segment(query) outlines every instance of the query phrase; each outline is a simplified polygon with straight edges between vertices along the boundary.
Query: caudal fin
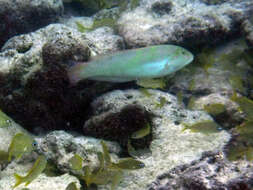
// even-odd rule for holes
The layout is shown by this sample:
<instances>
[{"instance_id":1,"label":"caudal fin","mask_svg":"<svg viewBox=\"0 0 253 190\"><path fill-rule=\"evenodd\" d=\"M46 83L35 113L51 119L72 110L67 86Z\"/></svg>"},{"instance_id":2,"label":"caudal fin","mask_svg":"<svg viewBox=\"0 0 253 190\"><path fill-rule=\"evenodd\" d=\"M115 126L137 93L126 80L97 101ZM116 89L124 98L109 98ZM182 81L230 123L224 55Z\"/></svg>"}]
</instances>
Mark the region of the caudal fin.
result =
<instances>
[{"instance_id":1,"label":"caudal fin","mask_svg":"<svg viewBox=\"0 0 253 190\"><path fill-rule=\"evenodd\" d=\"M69 80L71 84L75 84L79 82L81 80L85 78L86 77L82 76L83 71L85 68L87 64L88 63L82 62L76 62L78 63L74 63L73 66L70 67L67 72Z\"/></svg>"},{"instance_id":2,"label":"caudal fin","mask_svg":"<svg viewBox=\"0 0 253 190\"><path fill-rule=\"evenodd\" d=\"M13 185L13 189L22 183L22 176L19 176L19 175L15 173L14 175L16 182L14 186Z\"/></svg>"}]
</instances>

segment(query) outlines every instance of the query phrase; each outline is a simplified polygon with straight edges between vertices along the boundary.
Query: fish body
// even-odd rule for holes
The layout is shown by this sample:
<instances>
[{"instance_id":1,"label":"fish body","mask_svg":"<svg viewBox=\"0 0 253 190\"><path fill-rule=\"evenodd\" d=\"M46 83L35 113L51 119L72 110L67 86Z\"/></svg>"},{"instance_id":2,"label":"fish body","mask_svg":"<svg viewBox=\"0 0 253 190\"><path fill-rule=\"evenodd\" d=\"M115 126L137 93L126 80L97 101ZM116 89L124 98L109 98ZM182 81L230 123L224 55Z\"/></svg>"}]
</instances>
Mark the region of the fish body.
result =
<instances>
[{"instance_id":1,"label":"fish body","mask_svg":"<svg viewBox=\"0 0 253 190\"><path fill-rule=\"evenodd\" d=\"M70 164L72 169L75 170L81 170L82 168L82 164L83 160L82 157L77 154L75 154L69 161Z\"/></svg>"},{"instance_id":2,"label":"fish body","mask_svg":"<svg viewBox=\"0 0 253 190\"><path fill-rule=\"evenodd\" d=\"M139 139L144 137L150 134L151 128L150 124L148 122L144 127L139 130L135 132L131 135L131 138L135 139Z\"/></svg>"},{"instance_id":3,"label":"fish body","mask_svg":"<svg viewBox=\"0 0 253 190\"><path fill-rule=\"evenodd\" d=\"M15 173L14 176L16 180L16 183L13 188L14 188L21 184L21 183L25 183L25 187L26 186L32 182L36 177L40 175L45 168L47 163L47 160L45 156L41 155L42 156L39 156L34 164L26 176L21 176Z\"/></svg>"},{"instance_id":4,"label":"fish body","mask_svg":"<svg viewBox=\"0 0 253 190\"><path fill-rule=\"evenodd\" d=\"M79 190L79 188L77 188L76 183L77 182L72 182L69 184L68 185L66 188L66 190Z\"/></svg>"},{"instance_id":5,"label":"fish body","mask_svg":"<svg viewBox=\"0 0 253 190\"><path fill-rule=\"evenodd\" d=\"M8 157L8 161L11 161L12 157L15 157L16 159L20 159L24 153L28 153L32 151L34 147L35 143L36 144L32 137L26 134L22 133L17 133L12 139L10 146L9 145L8 152L9 156Z\"/></svg>"},{"instance_id":6,"label":"fish body","mask_svg":"<svg viewBox=\"0 0 253 190\"><path fill-rule=\"evenodd\" d=\"M188 129L192 132L200 132L205 134L216 133L220 131L220 126L215 122L211 120L206 120L202 121L195 123L191 125L184 124L183 123L184 127L182 131L184 131Z\"/></svg>"},{"instance_id":7,"label":"fish body","mask_svg":"<svg viewBox=\"0 0 253 190\"><path fill-rule=\"evenodd\" d=\"M112 168L118 169L131 170L141 169L141 168L145 167L145 164L142 162L138 160L131 158L123 158L125 159L120 159L118 163L112 163Z\"/></svg>"},{"instance_id":8,"label":"fish body","mask_svg":"<svg viewBox=\"0 0 253 190\"><path fill-rule=\"evenodd\" d=\"M10 126L12 121L11 120L5 113L0 110L0 128L9 127Z\"/></svg>"},{"instance_id":9,"label":"fish body","mask_svg":"<svg viewBox=\"0 0 253 190\"><path fill-rule=\"evenodd\" d=\"M102 81L117 82L124 82L142 79L159 78L170 74L180 69L188 64L193 60L193 56L190 52L183 48L178 46L172 45L159 45L157 46L151 46L143 48L126 50L113 53L107 55L99 56L90 61L86 63L79 63L72 66L68 71L68 75L71 83L74 84L81 80L86 79Z\"/></svg>"}]
</instances>

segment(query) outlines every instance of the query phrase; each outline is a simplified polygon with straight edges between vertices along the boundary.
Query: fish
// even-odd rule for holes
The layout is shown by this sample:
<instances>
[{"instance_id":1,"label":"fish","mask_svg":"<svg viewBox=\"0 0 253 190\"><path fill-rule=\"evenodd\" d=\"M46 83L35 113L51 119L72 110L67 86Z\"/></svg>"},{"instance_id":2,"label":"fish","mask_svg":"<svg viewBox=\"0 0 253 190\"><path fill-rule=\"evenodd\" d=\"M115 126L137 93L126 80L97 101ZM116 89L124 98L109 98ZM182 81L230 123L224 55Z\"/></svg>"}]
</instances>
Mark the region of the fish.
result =
<instances>
[{"instance_id":1,"label":"fish","mask_svg":"<svg viewBox=\"0 0 253 190\"><path fill-rule=\"evenodd\" d=\"M236 92L235 91L230 99L238 104L239 106L240 111L243 111L246 115L246 120L251 121L253 121L253 100L249 99L248 98L243 96L241 97L238 96Z\"/></svg>"},{"instance_id":2,"label":"fish","mask_svg":"<svg viewBox=\"0 0 253 190\"><path fill-rule=\"evenodd\" d=\"M80 189L76 187L76 182L72 182L69 184L68 185L65 190L78 190Z\"/></svg>"},{"instance_id":3,"label":"fish","mask_svg":"<svg viewBox=\"0 0 253 190\"><path fill-rule=\"evenodd\" d=\"M215 133L219 132L221 128L220 127L217 123L211 120L205 120L203 121L202 121L195 123L191 125L185 124L183 122L184 127L182 131L184 131L188 129L192 132L200 132L206 134Z\"/></svg>"},{"instance_id":4,"label":"fish","mask_svg":"<svg viewBox=\"0 0 253 190\"><path fill-rule=\"evenodd\" d=\"M103 150L103 154L105 165L106 166L110 166L112 162L111 163L111 158L109 153L108 148L104 141L101 141L102 148Z\"/></svg>"},{"instance_id":5,"label":"fish","mask_svg":"<svg viewBox=\"0 0 253 190\"><path fill-rule=\"evenodd\" d=\"M166 86L166 80L163 78L159 79L142 79L136 80L136 84L141 87L145 88L160 89L164 89Z\"/></svg>"},{"instance_id":6,"label":"fish","mask_svg":"<svg viewBox=\"0 0 253 190\"><path fill-rule=\"evenodd\" d=\"M1 150L0 151L0 164L3 163L7 162L8 160L8 152Z\"/></svg>"},{"instance_id":7,"label":"fish","mask_svg":"<svg viewBox=\"0 0 253 190\"><path fill-rule=\"evenodd\" d=\"M70 67L67 71L68 76L69 80L72 85L76 84L80 81L86 79L99 81L118 82L126 82L133 81L141 79L146 79L159 78L168 75L177 71L192 62L194 57L192 53L185 49L181 47L174 45L156 45L142 48L120 51L104 55L98 56L88 62L76 63Z\"/></svg>"},{"instance_id":8,"label":"fish","mask_svg":"<svg viewBox=\"0 0 253 190\"><path fill-rule=\"evenodd\" d=\"M82 164L83 160L82 157L77 154L75 154L69 161L70 164L72 169L75 170L81 170L82 168Z\"/></svg>"},{"instance_id":9,"label":"fish","mask_svg":"<svg viewBox=\"0 0 253 190\"><path fill-rule=\"evenodd\" d=\"M16 182L13 188L15 188L22 183L25 183L25 186L29 185L29 184L41 174L46 167L47 163L47 160L45 156L44 155L40 155L37 159L32 167L28 172L26 176L21 176L16 173L14 175Z\"/></svg>"},{"instance_id":10,"label":"fish","mask_svg":"<svg viewBox=\"0 0 253 190\"><path fill-rule=\"evenodd\" d=\"M22 133L17 133L12 139L10 146L8 148L8 152L9 156L8 157L8 161L11 161L12 157L15 157L15 159L20 159L24 153L29 153L34 150L34 146L35 147L37 143L36 142L30 135Z\"/></svg>"},{"instance_id":11,"label":"fish","mask_svg":"<svg viewBox=\"0 0 253 190\"><path fill-rule=\"evenodd\" d=\"M150 134L151 128L149 123L147 123L144 127L137 131L132 134L131 137L133 139L139 139L144 137Z\"/></svg>"},{"instance_id":12,"label":"fish","mask_svg":"<svg viewBox=\"0 0 253 190\"><path fill-rule=\"evenodd\" d=\"M120 159L118 163L112 163L112 168L115 168L127 170L133 170L140 169L145 167L145 164L142 162L138 160L131 158L122 158L124 159Z\"/></svg>"},{"instance_id":13,"label":"fish","mask_svg":"<svg viewBox=\"0 0 253 190\"><path fill-rule=\"evenodd\" d=\"M11 126L12 121L5 113L0 110L0 128L3 128Z\"/></svg>"}]
</instances>

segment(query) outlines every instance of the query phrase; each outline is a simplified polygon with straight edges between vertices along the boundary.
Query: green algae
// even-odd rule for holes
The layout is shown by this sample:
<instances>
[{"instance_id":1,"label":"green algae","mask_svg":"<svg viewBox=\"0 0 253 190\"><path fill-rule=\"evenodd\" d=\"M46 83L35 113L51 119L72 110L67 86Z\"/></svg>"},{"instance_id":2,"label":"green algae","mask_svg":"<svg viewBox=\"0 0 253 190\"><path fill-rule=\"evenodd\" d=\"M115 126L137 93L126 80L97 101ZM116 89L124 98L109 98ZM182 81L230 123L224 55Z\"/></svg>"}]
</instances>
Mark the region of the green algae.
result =
<instances>
[{"instance_id":1,"label":"green algae","mask_svg":"<svg viewBox=\"0 0 253 190\"><path fill-rule=\"evenodd\" d=\"M206 120L202 121L195 123L191 125L183 123L183 125L184 127L182 131L184 132L186 130L190 130L192 132L199 132L205 134L207 134L216 133L220 131L220 126L215 122L211 120Z\"/></svg>"},{"instance_id":2,"label":"green algae","mask_svg":"<svg viewBox=\"0 0 253 190\"><path fill-rule=\"evenodd\" d=\"M210 104L204 105L204 110L208 113L214 116L216 116L220 114L225 112L226 110L226 108L224 104L218 103L212 103L214 104Z\"/></svg>"}]
</instances>

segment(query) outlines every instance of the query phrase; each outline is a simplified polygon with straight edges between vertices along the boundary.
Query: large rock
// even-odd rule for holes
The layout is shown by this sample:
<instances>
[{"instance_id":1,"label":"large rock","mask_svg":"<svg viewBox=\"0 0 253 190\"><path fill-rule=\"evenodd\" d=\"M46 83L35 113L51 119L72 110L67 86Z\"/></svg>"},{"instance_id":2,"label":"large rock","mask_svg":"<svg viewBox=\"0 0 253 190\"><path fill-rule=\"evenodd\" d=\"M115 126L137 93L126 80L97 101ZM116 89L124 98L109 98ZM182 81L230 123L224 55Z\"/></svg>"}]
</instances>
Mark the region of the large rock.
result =
<instances>
[{"instance_id":1,"label":"large rock","mask_svg":"<svg viewBox=\"0 0 253 190\"><path fill-rule=\"evenodd\" d=\"M113 123L121 121L123 126L128 121L117 119L115 120L111 119L111 125L107 125L107 129L103 124L107 117L114 114L117 115L127 105L140 105L147 111L153 114L151 125L152 129L152 138L147 151L140 149L136 151L140 154L138 158L145 163L145 167L140 170L129 172L122 181L117 189L126 189L130 190L135 189L144 190L157 176L162 174L176 166L187 163L200 158L202 153L206 151L215 151L222 150L224 145L228 142L230 135L223 130L218 130L214 133L202 133L200 132L194 133L189 130L183 131L184 127L184 124L191 124L206 120L212 120L212 118L204 112L200 111L192 111L184 109L182 104L178 103L176 97L173 96L167 93L156 90L148 90L149 96L146 95L138 90L127 90L123 91L117 90L104 95L95 100L92 104L94 115L91 119L86 122L84 126L85 135L94 134L90 131L102 131L98 135L103 138L102 130L106 130L105 136L110 128L112 132L111 140L117 135L116 132L115 125L119 127L121 123ZM130 137L125 132L125 137L119 133L121 139ZM160 105L161 101L165 101L164 105ZM133 126L128 126L130 131ZM111 139L107 135L106 139ZM142 118L134 118L137 120ZM87 128L89 128L89 132L87 132ZM122 118L125 117L122 113ZM131 118L124 118L127 119L133 119Z\"/></svg>"},{"instance_id":2,"label":"large rock","mask_svg":"<svg viewBox=\"0 0 253 190\"><path fill-rule=\"evenodd\" d=\"M210 152L206 152L200 159L189 164L181 165L157 177L156 181L151 184L148 189L151 190L161 190L170 189L172 190L177 189L194 190L199 189L203 190L220 189L224 189L231 190L229 189L244 190L249 190L253 188L253 174L252 163L244 161L229 162L225 157L225 155L221 152L216 153Z\"/></svg>"},{"instance_id":3,"label":"large rock","mask_svg":"<svg viewBox=\"0 0 253 190\"><path fill-rule=\"evenodd\" d=\"M98 48L93 51L102 52L115 51L121 47L123 40L118 36L114 35L110 29L99 29L88 35L83 34L74 29L61 24L53 24L32 33L18 36L12 38L4 45L0 54L0 85L0 105L4 111L8 113L17 121L24 126L28 128L40 127L48 129L76 127L79 127L83 121L80 110L85 110L89 103L91 98L112 88L112 85L87 81L76 87L70 86L67 76L66 69L73 63L69 61L87 61L90 55L90 47L95 47L98 43ZM98 38L99 34L102 37Z\"/></svg>"},{"instance_id":4,"label":"large rock","mask_svg":"<svg viewBox=\"0 0 253 190\"><path fill-rule=\"evenodd\" d=\"M0 40L0 47L11 37L18 34L21 34L33 31L43 26L45 26L57 20L63 12L63 6L62 1L58 0L54 1L48 0L0 0L0 20L1 18L0 31L1 35Z\"/></svg>"},{"instance_id":5,"label":"large rock","mask_svg":"<svg viewBox=\"0 0 253 190\"><path fill-rule=\"evenodd\" d=\"M253 3L251 0L239 1L219 1L218 3L211 5L205 1L198 1L176 0L171 1L157 0L146 0L141 2L140 6L131 11L124 12L118 22L119 28L119 32L124 38L128 46L132 47L149 46L147 45L168 43L179 44L192 47L205 44L209 45L218 43L222 40L228 39L231 35L237 35L240 31L240 25L243 21L245 19L251 15L253 10Z\"/></svg>"}]
</instances>

